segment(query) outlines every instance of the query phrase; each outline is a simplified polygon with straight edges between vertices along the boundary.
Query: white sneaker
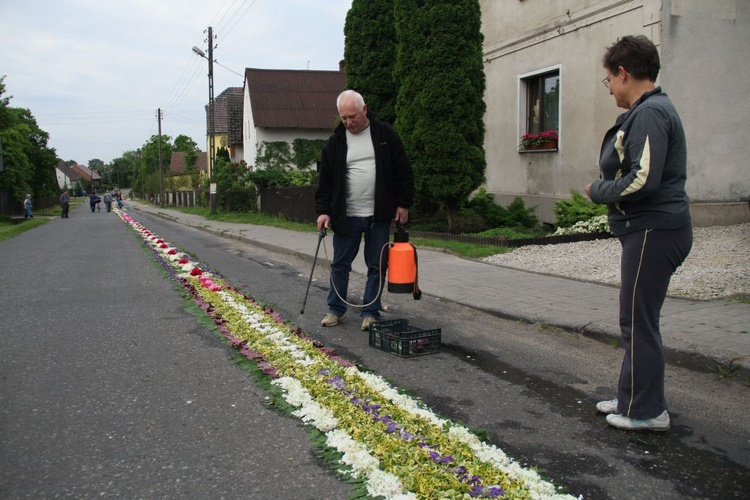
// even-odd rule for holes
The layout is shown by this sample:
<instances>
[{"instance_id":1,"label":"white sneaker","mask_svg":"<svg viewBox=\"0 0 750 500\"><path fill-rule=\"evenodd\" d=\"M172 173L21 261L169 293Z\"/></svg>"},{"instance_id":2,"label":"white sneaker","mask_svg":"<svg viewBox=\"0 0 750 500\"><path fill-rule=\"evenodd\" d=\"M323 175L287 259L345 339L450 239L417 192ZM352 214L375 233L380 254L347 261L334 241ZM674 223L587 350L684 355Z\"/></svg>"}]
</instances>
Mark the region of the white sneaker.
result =
<instances>
[{"instance_id":1,"label":"white sneaker","mask_svg":"<svg viewBox=\"0 0 750 500\"><path fill-rule=\"evenodd\" d=\"M326 327L331 327L335 326L341 322L343 315L341 316L328 312L321 322L321 326Z\"/></svg>"},{"instance_id":2,"label":"white sneaker","mask_svg":"<svg viewBox=\"0 0 750 500\"><path fill-rule=\"evenodd\" d=\"M607 414L616 414L617 412L618 401L616 398L611 400L605 401L601 401L596 404L596 408L600 413Z\"/></svg>"},{"instance_id":3,"label":"white sneaker","mask_svg":"<svg viewBox=\"0 0 750 500\"><path fill-rule=\"evenodd\" d=\"M624 430L637 430L660 431L666 431L670 429L670 418L668 413L666 410L661 414L655 418L645 419L635 419L627 417L623 415L613 414L607 415L606 419L609 425Z\"/></svg>"}]
</instances>

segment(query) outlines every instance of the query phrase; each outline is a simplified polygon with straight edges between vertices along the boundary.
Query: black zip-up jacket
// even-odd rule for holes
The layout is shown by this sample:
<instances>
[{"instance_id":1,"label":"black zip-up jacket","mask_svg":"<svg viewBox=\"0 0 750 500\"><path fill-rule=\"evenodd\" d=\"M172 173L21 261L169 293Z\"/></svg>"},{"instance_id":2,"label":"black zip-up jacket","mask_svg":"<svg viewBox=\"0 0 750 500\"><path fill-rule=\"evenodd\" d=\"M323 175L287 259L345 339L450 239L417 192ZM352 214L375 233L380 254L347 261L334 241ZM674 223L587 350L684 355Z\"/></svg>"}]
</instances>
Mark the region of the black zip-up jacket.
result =
<instances>
[{"instance_id":1,"label":"black zip-up jacket","mask_svg":"<svg viewBox=\"0 0 750 500\"><path fill-rule=\"evenodd\" d=\"M600 167L602 179L592 183L589 196L594 203L607 203L609 226L616 236L643 229L677 229L691 223L689 208L689 198L685 190L687 171L687 156L686 141L683 127L676 109L659 86L642 96L631 109L619 116L614 125L605 135L600 154Z\"/></svg>"},{"instance_id":2,"label":"black zip-up jacket","mask_svg":"<svg viewBox=\"0 0 750 500\"><path fill-rule=\"evenodd\" d=\"M368 111L376 165L376 174L374 220L387 222L394 219L397 207L410 208L413 202L415 188L412 169L401 140L396 131L389 124L376 120L374 114ZM317 215L326 214L331 217L331 227L334 232L344 233L346 225L347 169L346 160L347 154L346 130L343 123L338 125L324 147L318 174L318 187L315 195L316 211Z\"/></svg>"}]
</instances>

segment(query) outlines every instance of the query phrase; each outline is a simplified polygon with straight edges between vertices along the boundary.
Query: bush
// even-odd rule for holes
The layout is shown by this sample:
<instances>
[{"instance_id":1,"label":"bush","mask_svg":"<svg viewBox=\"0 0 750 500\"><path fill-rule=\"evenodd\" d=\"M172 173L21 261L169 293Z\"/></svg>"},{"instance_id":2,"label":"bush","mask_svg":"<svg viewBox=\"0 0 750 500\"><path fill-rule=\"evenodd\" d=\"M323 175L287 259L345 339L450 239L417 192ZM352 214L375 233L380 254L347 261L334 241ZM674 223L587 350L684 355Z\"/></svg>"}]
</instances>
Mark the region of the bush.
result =
<instances>
[{"instance_id":1,"label":"bush","mask_svg":"<svg viewBox=\"0 0 750 500\"><path fill-rule=\"evenodd\" d=\"M409 225L411 230L417 231L432 232L447 232L447 221L444 219L435 220L431 219L420 220L411 218L411 210L410 212Z\"/></svg>"},{"instance_id":2,"label":"bush","mask_svg":"<svg viewBox=\"0 0 750 500\"><path fill-rule=\"evenodd\" d=\"M285 187L291 185L291 172L283 168L277 167L269 167L262 169L256 170L248 174L249 180L259 189L274 187Z\"/></svg>"},{"instance_id":3,"label":"bush","mask_svg":"<svg viewBox=\"0 0 750 500\"><path fill-rule=\"evenodd\" d=\"M290 186L303 186L316 185L318 181L318 175L316 170L293 170L289 172L289 178Z\"/></svg>"},{"instance_id":4,"label":"bush","mask_svg":"<svg viewBox=\"0 0 750 500\"><path fill-rule=\"evenodd\" d=\"M553 211L556 217L556 226L564 228L570 227L578 222L587 221L597 216L606 215L607 210L605 205L597 205L589 201L590 200L573 189L571 192L571 200L562 200L555 203Z\"/></svg>"},{"instance_id":5,"label":"bush","mask_svg":"<svg viewBox=\"0 0 750 500\"><path fill-rule=\"evenodd\" d=\"M240 190L224 191L219 193L219 202L225 211L231 212L246 213L257 211L257 194L255 189L246 189L244 190Z\"/></svg>"},{"instance_id":6,"label":"bush","mask_svg":"<svg viewBox=\"0 0 750 500\"><path fill-rule=\"evenodd\" d=\"M481 188L468 202L464 213L473 213L479 215L484 220L488 227L496 227L507 226L506 221L508 217L506 209L494 202L494 196L486 192L485 188Z\"/></svg>"},{"instance_id":7,"label":"bush","mask_svg":"<svg viewBox=\"0 0 750 500\"><path fill-rule=\"evenodd\" d=\"M607 215L598 215L585 221L579 221L569 227L560 227L555 231L554 236L563 235L576 234L607 233L611 234L611 230L607 220Z\"/></svg>"},{"instance_id":8,"label":"bush","mask_svg":"<svg viewBox=\"0 0 750 500\"><path fill-rule=\"evenodd\" d=\"M471 234L483 231L487 229L486 223L480 215L472 213L461 213L454 221L452 233L457 234Z\"/></svg>"},{"instance_id":9,"label":"bush","mask_svg":"<svg viewBox=\"0 0 750 500\"><path fill-rule=\"evenodd\" d=\"M521 227L529 229L533 228L539 225L539 221L534 212L534 207L526 208L524 202L520 197L516 197L512 203L507 208L507 226L514 227Z\"/></svg>"},{"instance_id":10,"label":"bush","mask_svg":"<svg viewBox=\"0 0 750 500\"><path fill-rule=\"evenodd\" d=\"M482 187L467 204L467 209L472 212L481 216L485 222L487 227L493 228L504 227L509 227L514 228L519 227L528 229L536 227L539 223L533 208L526 208L524 202L520 197L516 197L512 203L506 208L496 204L493 195L488 193Z\"/></svg>"}]
</instances>

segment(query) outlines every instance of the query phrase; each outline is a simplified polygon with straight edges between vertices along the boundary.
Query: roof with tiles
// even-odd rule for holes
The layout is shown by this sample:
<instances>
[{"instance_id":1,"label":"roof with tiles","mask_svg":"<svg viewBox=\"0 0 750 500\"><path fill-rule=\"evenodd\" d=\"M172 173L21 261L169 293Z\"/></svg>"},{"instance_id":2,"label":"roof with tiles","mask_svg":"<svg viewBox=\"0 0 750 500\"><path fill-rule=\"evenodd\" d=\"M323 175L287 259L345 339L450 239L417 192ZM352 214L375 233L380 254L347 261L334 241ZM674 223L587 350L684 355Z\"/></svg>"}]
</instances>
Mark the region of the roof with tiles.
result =
<instances>
[{"instance_id":1,"label":"roof with tiles","mask_svg":"<svg viewBox=\"0 0 750 500\"><path fill-rule=\"evenodd\" d=\"M57 167L57 169L70 179L72 181L79 181L83 178L81 174L75 169L70 166L63 160L59 160Z\"/></svg>"},{"instance_id":2,"label":"roof with tiles","mask_svg":"<svg viewBox=\"0 0 750 500\"><path fill-rule=\"evenodd\" d=\"M226 134L228 137L229 144L241 144L243 140L242 129L243 97L243 87L229 87L219 94L214 100L214 129L216 134ZM209 123L208 106L205 106L207 122L207 132Z\"/></svg>"},{"instance_id":3,"label":"roof with tiles","mask_svg":"<svg viewBox=\"0 0 750 500\"><path fill-rule=\"evenodd\" d=\"M247 68L245 72L245 80L248 88L254 126L261 128L279 128L329 130L333 129L337 118L336 99L345 88L345 73L341 71L295 70L274 70Z\"/></svg>"},{"instance_id":4,"label":"roof with tiles","mask_svg":"<svg viewBox=\"0 0 750 500\"><path fill-rule=\"evenodd\" d=\"M169 170L171 174L182 174L185 170L185 154L187 153L176 151L171 154ZM207 167L208 161L206 152L198 152L198 155L196 165L198 171L207 172Z\"/></svg>"},{"instance_id":5,"label":"roof with tiles","mask_svg":"<svg viewBox=\"0 0 750 500\"><path fill-rule=\"evenodd\" d=\"M86 166L75 163L69 167L81 176L84 180L93 181L101 181L101 176L97 170L93 170Z\"/></svg>"}]
</instances>

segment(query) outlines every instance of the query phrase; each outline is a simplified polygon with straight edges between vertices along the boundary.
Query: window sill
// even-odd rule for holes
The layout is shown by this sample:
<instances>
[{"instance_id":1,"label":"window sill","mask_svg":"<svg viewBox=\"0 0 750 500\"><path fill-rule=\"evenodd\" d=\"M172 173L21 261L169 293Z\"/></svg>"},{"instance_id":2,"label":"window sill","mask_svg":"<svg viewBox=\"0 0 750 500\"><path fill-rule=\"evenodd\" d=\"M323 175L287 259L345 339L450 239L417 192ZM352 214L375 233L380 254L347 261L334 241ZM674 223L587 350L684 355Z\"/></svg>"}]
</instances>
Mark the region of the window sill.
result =
<instances>
[{"instance_id":1,"label":"window sill","mask_svg":"<svg viewBox=\"0 0 750 500\"><path fill-rule=\"evenodd\" d=\"M528 149L522 148L518 149L518 152L523 154L530 153L549 153L558 152L560 148L554 147L556 148L534 149Z\"/></svg>"}]
</instances>

